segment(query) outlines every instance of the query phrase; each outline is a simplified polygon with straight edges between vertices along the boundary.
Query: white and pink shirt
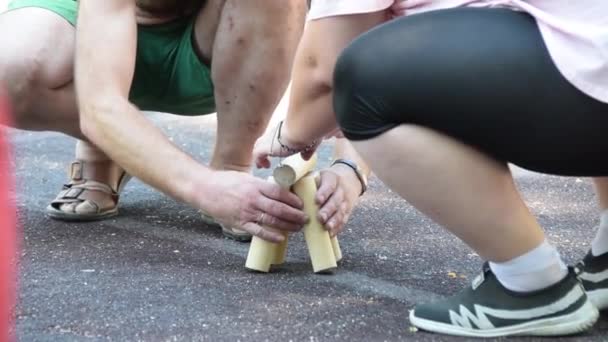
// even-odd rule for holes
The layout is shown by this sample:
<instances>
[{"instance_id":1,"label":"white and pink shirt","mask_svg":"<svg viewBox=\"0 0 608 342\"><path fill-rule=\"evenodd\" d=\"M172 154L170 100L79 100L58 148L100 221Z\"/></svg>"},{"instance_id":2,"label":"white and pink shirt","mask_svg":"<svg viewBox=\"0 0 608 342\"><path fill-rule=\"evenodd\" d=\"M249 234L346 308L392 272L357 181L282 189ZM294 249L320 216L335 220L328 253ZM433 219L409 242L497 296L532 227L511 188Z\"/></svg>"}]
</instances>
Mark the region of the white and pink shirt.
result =
<instances>
[{"instance_id":1,"label":"white and pink shirt","mask_svg":"<svg viewBox=\"0 0 608 342\"><path fill-rule=\"evenodd\" d=\"M465 6L476 7L504 7L526 12L535 17L550 54L561 73L577 88L597 100L608 103L608 0L312 0L309 21L334 16L375 12L389 9L397 17L435 10Z\"/></svg>"}]
</instances>

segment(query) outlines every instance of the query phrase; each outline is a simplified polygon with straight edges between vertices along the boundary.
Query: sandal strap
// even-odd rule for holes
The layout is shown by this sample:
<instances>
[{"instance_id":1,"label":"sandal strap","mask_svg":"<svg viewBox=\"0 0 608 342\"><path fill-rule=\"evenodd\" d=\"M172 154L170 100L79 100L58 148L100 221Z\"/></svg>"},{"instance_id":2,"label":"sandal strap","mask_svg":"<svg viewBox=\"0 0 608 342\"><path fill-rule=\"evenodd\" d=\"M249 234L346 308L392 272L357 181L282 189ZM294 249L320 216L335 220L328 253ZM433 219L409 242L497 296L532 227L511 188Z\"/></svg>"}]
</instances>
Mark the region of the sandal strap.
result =
<instances>
[{"instance_id":1,"label":"sandal strap","mask_svg":"<svg viewBox=\"0 0 608 342\"><path fill-rule=\"evenodd\" d=\"M76 161L71 163L70 168L70 179L74 181L80 181L84 180L84 170L83 172L84 166L84 162L80 161Z\"/></svg>"},{"instance_id":2,"label":"sandal strap","mask_svg":"<svg viewBox=\"0 0 608 342\"><path fill-rule=\"evenodd\" d=\"M72 162L69 169L69 176L70 180L69 184L73 184L77 185L100 179L114 179L113 184L108 184L109 188L115 191L118 191L123 180L125 172L121 167L110 161L92 162L80 160Z\"/></svg>"},{"instance_id":3,"label":"sandal strap","mask_svg":"<svg viewBox=\"0 0 608 342\"><path fill-rule=\"evenodd\" d=\"M119 198L119 194L107 185L96 181L86 180L78 184L65 184L63 189L52 202L53 204L74 203L79 203L90 200L86 198L86 192L91 192L96 191L105 193L109 195L116 204Z\"/></svg>"}]
</instances>

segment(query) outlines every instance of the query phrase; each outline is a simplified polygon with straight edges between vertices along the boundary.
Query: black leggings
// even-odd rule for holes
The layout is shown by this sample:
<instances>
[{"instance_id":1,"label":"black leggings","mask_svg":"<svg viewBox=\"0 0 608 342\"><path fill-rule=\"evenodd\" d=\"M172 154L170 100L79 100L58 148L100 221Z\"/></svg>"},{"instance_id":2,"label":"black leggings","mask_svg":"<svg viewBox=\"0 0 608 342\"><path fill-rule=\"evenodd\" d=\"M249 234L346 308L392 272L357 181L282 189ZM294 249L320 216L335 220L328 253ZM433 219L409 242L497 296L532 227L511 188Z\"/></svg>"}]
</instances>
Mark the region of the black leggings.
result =
<instances>
[{"instance_id":1,"label":"black leggings","mask_svg":"<svg viewBox=\"0 0 608 342\"><path fill-rule=\"evenodd\" d=\"M525 168L551 174L586 176L608 176L608 105L586 95L569 83L556 68L547 50L534 19L527 14L504 9L457 8L419 14L395 20L371 30L357 39L344 51L336 66L334 106L338 121L347 138L351 140L363 140L375 137L401 124L419 125L441 132L482 151L500 161L513 163Z\"/></svg>"}]
</instances>

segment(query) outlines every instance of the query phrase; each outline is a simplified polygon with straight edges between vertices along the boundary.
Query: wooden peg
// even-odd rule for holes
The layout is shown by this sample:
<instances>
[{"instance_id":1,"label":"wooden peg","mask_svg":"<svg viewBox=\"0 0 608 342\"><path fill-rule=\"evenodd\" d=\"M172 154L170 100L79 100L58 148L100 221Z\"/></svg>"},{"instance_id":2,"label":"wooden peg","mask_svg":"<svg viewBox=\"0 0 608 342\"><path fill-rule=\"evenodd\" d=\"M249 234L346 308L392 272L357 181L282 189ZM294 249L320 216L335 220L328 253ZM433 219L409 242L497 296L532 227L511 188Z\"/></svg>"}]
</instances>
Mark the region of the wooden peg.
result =
<instances>
[{"instance_id":1,"label":"wooden peg","mask_svg":"<svg viewBox=\"0 0 608 342\"><path fill-rule=\"evenodd\" d=\"M276 247L274 259L272 263L274 265L279 265L284 263L286 258L288 242L289 238L289 234L285 233L283 234L285 238L277 247Z\"/></svg>"},{"instance_id":2,"label":"wooden peg","mask_svg":"<svg viewBox=\"0 0 608 342\"><path fill-rule=\"evenodd\" d=\"M300 154L295 154L282 161L281 165L276 168L273 172L273 176L277 184L285 188L289 188L305 175L312 171L316 165L317 161L317 155L315 154L307 161L302 158Z\"/></svg>"},{"instance_id":3,"label":"wooden peg","mask_svg":"<svg viewBox=\"0 0 608 342\"><path fill-rule=\"evenodd\" d=\"M288 239L288 235L285 233L285 240L278 244L269 242L255 236L252 239L245 266L248 269L255 271L266 273L270 271L271 265L276 265L284 263L287 250ZM284 160L281 166L274 170L274 177L269 177L269 181L274 182L284 188L288 189L303 176L316 166L317 157L315 153L307 162L298 153Z\"/></svg>"},{"instance_id":4,"label":"wooden peg","mask_svg":"<svg viewBox=\"0 0 608 342\"><path fill-rule=\"evenodd\" d=\"M336 256L329 233L321 224L317 218L318 207L314 199L317 189L314 175L310 174L300 179L293 187L294 193L300 197L304 203L304 210L309 217L309 221L304 228L304 234L313 267L314 273L329 272L337 267Z\"/></svg>"}]
</instances>

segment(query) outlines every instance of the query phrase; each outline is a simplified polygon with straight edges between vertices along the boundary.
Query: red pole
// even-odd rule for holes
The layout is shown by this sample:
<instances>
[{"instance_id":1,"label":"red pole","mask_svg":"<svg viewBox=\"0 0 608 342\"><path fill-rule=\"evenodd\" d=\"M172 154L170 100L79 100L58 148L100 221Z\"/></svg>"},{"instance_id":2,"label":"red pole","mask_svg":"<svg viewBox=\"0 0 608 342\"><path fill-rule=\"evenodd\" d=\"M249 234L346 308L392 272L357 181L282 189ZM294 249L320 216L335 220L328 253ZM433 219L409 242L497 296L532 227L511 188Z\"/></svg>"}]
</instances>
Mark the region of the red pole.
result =
<instances>
[{"instance_id":1,"label":"red pole","mask_svg":"<svg viewBox=\"0 0 608 342\"><path fill-rule=\"evenodd\" d=\"M12 175L10 171L10 163L8 145L1 126L0 128L0 342L12 341L14 337L9 332L13 319L12 309L15 301L16 277L15 273L16 251L16 210L12 202L10 192L12 189ZM8 124L8 105L0 88L0 126Z\"/></svg>"}]
</instances>

